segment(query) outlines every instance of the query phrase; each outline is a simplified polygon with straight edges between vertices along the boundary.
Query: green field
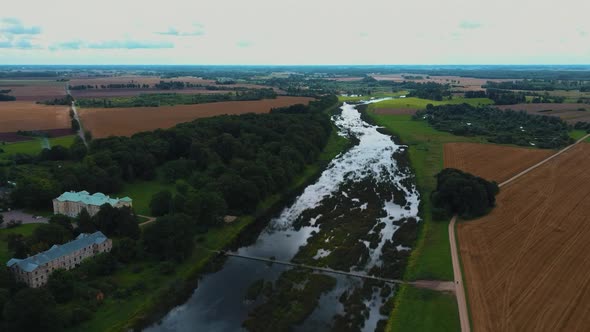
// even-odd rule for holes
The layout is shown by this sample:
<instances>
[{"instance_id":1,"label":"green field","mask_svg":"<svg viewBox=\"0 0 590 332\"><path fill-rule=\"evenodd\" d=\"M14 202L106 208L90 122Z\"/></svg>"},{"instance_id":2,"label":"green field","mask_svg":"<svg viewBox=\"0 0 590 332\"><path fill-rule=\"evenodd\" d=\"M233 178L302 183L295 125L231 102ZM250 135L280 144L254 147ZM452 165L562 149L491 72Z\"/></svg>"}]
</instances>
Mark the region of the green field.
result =
<instances>
[{"instance_id":1,"label":"green field","mask_svg":"<svg viewBox=\"0 0 590 332\"><path fill-rule=\"evenodd\" d=\"M449 142L470 142L485 143L483 138L455 136L449 133L438 131L431 127L424 121L418 121L412 120L410 115L379 115L369 112L370 117L378 124L387 128L400 138L403 143L409 145L409 156L421 196L422 204L421 209L423 221L417 243L410 258L404 277L408 280L430 279L439 280L453 280L453 273L448 234L448 220L432 220L430 194L436 186L436 180L434 176L443 169L443 144ZM443 294L425 296L427 292L408 287L397 295L395 308L390 318L389 326L392 331L432 331L435 325L437 331L456 331L459 325L457 309L455 300L449 301L447 296ZM415 314L423 311L427 315Z\"/></svg>"},{"instance_id":2,"label":"green field","mask_svg":"<svg viewBox=\"0 0 590 332\"><path fill-rule=\"evenodd\" d=\"M414 97L410 97L406 98L400 98L388 100L377 103L371 104L368 109L388 108L391 109L407 108L416 109L425 109L428 104L435 106L450 104L460 104L465 103L476 106L479 105L488 105L493 104L493 101L487 98L468 98L456 97L450 100L436 101L425 99L418 98Z\"/></svg>"},{"instance_id":3,"label":"green field","mask_svg":"<svg viewBox=\"0 0 590 332\"><path fill-rule=\"evenodd\" d=\"M572 130L568 132L568 135L572 138L576 140L578 140L588 134L587 133L585 130Z\"/></svg>"},{"instance_id":4,"label":"green field","mask_svg":"<svg viewBox=\"0 0 590 332\"><path fill-rule=\"evenodd\" d=\"M390 330L395 331L407 332L426 331L460 331L460 323L457 308L456 297L452 294L424 289L420 289L409 286L402 286L397 296L404 299L401 307L396 303L396 311L395 319L391 319L389 323Z\"/></svg>"},{"instance_id":5,"label":"green field","mask_svg":"<svg viewBox=\"0 0 590 332\"><path fill-rule=\"evenodd\" d=\"M39 154L43 148L43 142L41 138L36 138L29 141L18 142L12 143L7 143L0 146L4 153L0 153L0 158L8 157L18 153L24 154L35 155ZM73 143L75 138L74 134L70 136L65 136L56 138L52 138L48 139L50 146L60 145L66 147L70 147Z\"/></svg>"},{"instance_id":6,"label":"green field","mask_svg":"<svg viewBox=\"0 0 590 332\"><path fill-rule=\"evenodd\" d=\"M136 213L140 215L150 216L151 212L149 206L152 196L158 192L165 190L168 190L174 194L176 193L176 188L174 183L167 183L161 180L153 180L151 181L136 181L132 183L125 183L123 190L115 195L120 198L127 196L132 199L133 208Z\"/></svg>"},{"instance_id":7,"label":"green field","mask_svg":"<svg viewBox=\"0 0 590 332\"><path fill-rule=\"evenodd\" d=\"M388 97L399 97L408 94L408 91L398 91L400 92L382 93L377 93L369 95L352 97L346 96L338 96L339 101L344 102L357 102L373 98L376 99Z\"/></svg>"},{"instance_id":8,"label":"green field","mask_svg":"<svg viewBox=\"0 0 590 332\"><path fill-rule=\"evenodd\" d=\"M35 229L42 224L24 224L14 228L6 229L8 228L0 229L0 263L4 264L11 258L12 258L7 245L7 238L8 234L20 234L24 236L28 236L32 234ZM6 223L10 220L5 220Z\"/></svg>"}]
</instances>

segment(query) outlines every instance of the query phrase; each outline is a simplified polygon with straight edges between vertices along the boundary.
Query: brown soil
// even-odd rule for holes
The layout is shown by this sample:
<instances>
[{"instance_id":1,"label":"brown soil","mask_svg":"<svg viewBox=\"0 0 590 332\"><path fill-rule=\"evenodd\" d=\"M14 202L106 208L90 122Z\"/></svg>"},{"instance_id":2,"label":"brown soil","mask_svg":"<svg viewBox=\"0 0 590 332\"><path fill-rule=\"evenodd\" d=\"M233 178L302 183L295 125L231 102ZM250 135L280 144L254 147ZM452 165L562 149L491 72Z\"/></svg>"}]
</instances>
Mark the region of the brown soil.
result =
<instances>
[{"instance_id":1,"label":"brown soil","mask_svg":"<svg viewBox=\"0 0 590 332\"><path fill-rule=\"evenodd\" d=\"M66 128L70 126L69 107L65 106L51 106L35 104L34 102L18 101L12 102L0 102L0 132L14 132L20 130L34 130L53 129Z\"/></svg>"},{"instance_id":2,"label":"brown soil","mask_svg":"<svg viewBox=\"0 0 590 332\"><path fill-rule=\"evenodd\" d=\"M447 168L454 168L500 183L506 180L531 166L555 153L555 151L551 150L531 149L488 144L466 143L446 143L444 146L444 166Z\"/></svg>"},{"instance_id":3,"label":"brown soil","mask_svg":"<svg viewBox=\"0 0 590 332\"><path fill-rule=\"evenodd\" d=\"M429 289L437 291L446 292L455 292L455 286L453 281L426 280L419 280L410 282L411 285L418 288L422 288Z\"/></svg>"},{"instance_id":4,"label":"brown soil","mask_svg":"<svg viewBox=\"0 0 590 332\"><path fill-rule=\"evenodd\" d=\"M474 331L586 331L590 324L590 225L590 173L585 167L590 163L590 144L582 143L502 188L497 198L497 206L490 214L477 220L463 222L458 225L458 236Z\"/></svg>"},{"instance_id":5,"label":"brown soil","mask_svg":"<svg viewBox=\"0 0 590 332\"><path fill-rule=\"evenodd\" d=\"M209 80L196 77L185 77L165 78L161 78L158 76L147 76L127 75L125 76L101 77L75 78L70 80L70 85L98 85L100 90L100 85L133 83L138 84L148 84L153 86L161 81L168 81L189 82L195 84L219 86L220 87L226 87L229 89L238 87L255 89L262 88L269 88L267 86L252 84L244 84L218 85L216 84L215 80ZM183 90L166 90L166 92L178 92Z\"/></svg>"},{"instance_id":6,"label":"brown soil","mask_svg":"<svg viewBox=\"0 0 590 332\"><path fill-rule=\"evenodd\" d=\"M229 102L222 102L192 105L184 105L152 107L118 108L99 108L79 109L79 111L84 128L90 130L94 137L105 137L113 135L128 136L138 132L171 127L179 123L191 121L198 118L208 117L225 114L266 113L272 108L281 107L301 103L307 103L314 99L305 97L277 97L279 98L255 101Z\"/></svg>"},{"instance_id":7,"label":"brown soil","mask_svg":"<svg viewBox=\"0 0 590 332\"><path fill-rule=\"evenodd\" d=\"M584 122L590 122L590 104L572 103L541 103L537 104L523 104L507 105L495 106L504 110L508 109L517 110L522 110L532 114L553 116L557 116L569 123L575 123L579 121ZM585 111L581 111L578 109L585 109Z\"/></svg>"},{"instance_id":8,"label":"brown soil","mask_svg":"<svg viewBox=\"0 0 590 332\"><path fill-rule=\"evenodd\" d=\"M211 85L215 85L215 80L207 80L200 78L194 77L161 78L158 76L148 76L128 75L123 76L101 77L74 78L69 81L70 85L98 85L117 84L135 83L136 84L148 84L153 85L162 81L174 81L189 82L194 84Z\"/></svg>"},{"instance_id":9,"label":"brown soil","mask_svg":"<svg viewBox=\"0 0 590 332\"><path fill-rule=\"evenodd\" d=\"M396 109L388 108L378 108L373 111L377 114L398 115L414 115L418 110L419 109L411 108L394 108Z\"/></svg>"},{"instance_id":10,"label":"brown soil","mask_svg":"<svg viewBox=\"0 0 590 332\"><path fill-rule=\"evenodd\" d=\"M0 81L0 90L8 89L13 90L8 94L16 97L17 101L43 101L56 98L60 98L65 96L65 86L63 82L47 81L40 81L32 83L26 81L20 82L17 80L9 80L5 81Z\"/></svg>"},{"instance_id":11,"label":"brown soil","mask_svg":"<svg viewBox=\"0 0 590 332\"><path fill-rule=\"evenodd\" d=\"M489 81L498 82L507 81L504 79L487 79L467 77L451 76L431 76L427 79L425 74L415 74L405 73L407 74L371 75L377 80L402 81L412 81L422 83L429 82L433 82L441 84L451 84L454 90L465 91L473 91L484 90L481 86L485 84ZM402 77L402 75L409 76L421 76L424 78L420 80L408 79Z\"/></svg>"},{"instance_id":12,"label":"brown soil","mask_svg":"<svg viewBox=\"0 0 590 332\"><path fill-rule=\"evenodd\" d=\"M98 98L121 97L128 97L137 96L141 94L168 93L189 94L226 94L232 92L225 90L216 90L194 89L170 90L142 89L93 89L89 90L72 90L71 93L75 98Z\"/></svg>"}]
</instances>

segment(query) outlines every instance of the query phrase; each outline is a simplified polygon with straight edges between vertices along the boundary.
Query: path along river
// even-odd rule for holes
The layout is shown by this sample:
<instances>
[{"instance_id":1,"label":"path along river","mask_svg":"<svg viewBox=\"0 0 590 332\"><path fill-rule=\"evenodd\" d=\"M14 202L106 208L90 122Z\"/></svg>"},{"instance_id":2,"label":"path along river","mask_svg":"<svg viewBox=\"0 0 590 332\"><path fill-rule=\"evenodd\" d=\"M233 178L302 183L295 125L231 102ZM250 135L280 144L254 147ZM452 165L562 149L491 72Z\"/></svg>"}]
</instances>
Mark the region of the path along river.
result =
<instances>
[{"instance_id":1,"label":"path along river","mask_svg":"<svg viewBox=\"0 0 590 332\"><path fill-rule=\"evenodd\" d=\"M382 263L382 252L402 224L409 218L417 219L419 200L419 195L414 185L413 177L406 162L399 162L401 158L407 158L403 152L407 147L395 143L390 136L382 133L374 126L362 120L356 105L343 104L341 113L331 117L342 136L356 137L358 144L332 160L316 182L308 186L299 197L276 217L272 219L253 244L240 248L237 252L246 256L274 257L278 260L290 261L313 235L325 231L320 223L315 223L321 216L310 217L299 227L294 227L295 222L321 206L327 197L337 197L346 203L347 209L358 212L366 209L369 204L378 206L379 216L372 221L378 226L372 228L369 233L377 233L372 243L358 238L366 247L367 254L362 263L353 267L354 271L366 272ZM158 323L146 329L146 331L240 331L250 312L265 300L245 301L245 295L250 285L257 280L275 281L281 274L291 268L275 264L271 265L232 257L227 259L222 269L217 272L204 276L188 301L172 310ZM337 281L336 286L330 291L322 294L316 308L304 321L292 329L303 331L314 331L331 330L334 316L344 312L344 306L339 299L343 293L362 286L363 281L353 277L332 275ZM396 193L405 197L394 199L392 194L380 197L379 202L363 202L344 184L359 183L367 180L378 186L393 188ZM388 297L382 297L376 288L373 294L363 300L365 307L364 323L360 329L364 331L374 331L378 321L388 318L379 313L379 308ZM314 259L321 259L331 254L331 249L318 249ZM397 245L397 251L410 251L407 246Z\"/></svg>"}]
</instances>

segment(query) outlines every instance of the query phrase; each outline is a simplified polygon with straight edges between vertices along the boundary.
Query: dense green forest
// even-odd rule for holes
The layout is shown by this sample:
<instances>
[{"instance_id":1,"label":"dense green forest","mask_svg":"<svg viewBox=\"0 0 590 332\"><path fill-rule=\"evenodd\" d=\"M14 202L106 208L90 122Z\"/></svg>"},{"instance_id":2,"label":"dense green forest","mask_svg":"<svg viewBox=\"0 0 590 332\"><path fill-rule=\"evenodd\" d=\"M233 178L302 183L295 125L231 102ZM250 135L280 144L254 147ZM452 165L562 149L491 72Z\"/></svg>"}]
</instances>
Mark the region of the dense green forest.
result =
<instances>
[{"instance_id":1,"label":"dense green forest","mask_svg":"<svg viewBox=\"0 0 590 332\"><path fill-rule=\"evenodd\" d=\"M524 146L537 146L541 148L558 148L566 146L572 142L568 135L568 124L556 117L526 114L523 110L518 112L510 110L503 111L493 107L476 107L466 104L460 105L444 105L428 108L415 114L413 119L425 119L431 125L438 130L450 132L456 135L465 136L484 136L491 142L505 144L514 144Z\"/></svg>"},{"instance_id":2,"label":"dense green forest","mask_svg":"<svg viewBox=\"0 0 590 332\"><path fill-rule=\"evenodd\" d=\"M433 212L437 220L446 220L455 213L466 219L476 218L485 214L495 205L495 196L499 191L498 185L494 182L489 182L484 179L456 169L447 168L442 170L437 176L437 187L432 193Z\"/></svg>"}]
</instances>

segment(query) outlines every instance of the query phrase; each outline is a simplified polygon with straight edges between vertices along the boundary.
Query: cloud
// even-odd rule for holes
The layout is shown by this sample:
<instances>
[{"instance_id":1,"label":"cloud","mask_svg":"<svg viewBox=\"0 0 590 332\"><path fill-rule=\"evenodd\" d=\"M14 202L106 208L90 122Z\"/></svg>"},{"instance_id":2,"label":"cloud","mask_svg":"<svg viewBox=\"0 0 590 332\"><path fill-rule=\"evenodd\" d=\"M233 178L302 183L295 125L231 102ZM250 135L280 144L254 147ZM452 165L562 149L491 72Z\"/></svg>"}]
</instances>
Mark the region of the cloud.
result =
<instances>
[{"instance_id":1,"label":"cloud","mask_svg":"<svg viewBox=\"0 0 590 332\"><path fill-rule=\"evenodd\" d=\"M41 28L38 26L24 26L20 20L15 18L4 18L0 20L0 32L13 35L36 35L41 33Z\"/></svg>"},{"instance_id":2,"label":"cloud","mask_svg":"<svg viewBox=\"0 0 590 332\"><path fill-rule=\"evenodd\" d=\"M77 50L83 47L84 45L83 41L75 40L73 41L69 41L56 43L50 46L49 45L49 49L53 51L58 50Z\"/></svg>"},{"instance_id":3,"label":"cloud","mask_svg":"<svg viewBox=\"0 0 590 332\"><path fill-rule=\"evenodd\" d=\"M249 41L241 40L243 41L239 41L236 43L237 47L242 48L247 48L253 45L253 43Z\"/></svg>"},{"instance_id":4,"label":"cloud","mask_svg":"<svg viewBox=\"0 0 590 332\"><path fill-rule=\"evenodd\" d=\"M460 28L465 29L477 29L483 26L482 25L482 24L478 22L470 21L462 21L459 25Z\"/></svg>"},{"instance_id":5,"label":"cloud","mask_svg":"<svg viewBox=\"0 0 590 332\"><path fill-rule=\"evenodd\" d=\"M10 35L8 39L0 40L0 49L37 49L41 48L39 45L33 44L29 38L24 37L18 38L14 38Z\"/></svg>"},{"instance_id":6,"label":"cloud","mask_svg":"<svg viewBox=\"0 0 590 332\"><path fill-rule=\"evenodd\" d=\"M172 36L200 36L205 34L204 27L202 24L197 23L193 23L189 29L184 30L173 27L169 27L167 31L160 32L156 32L156 34Z\"/></svg>"},{"instance_id":7,"label":"cloud","mask_svg":"<svg viewBox=\"0 0 590 332\"><path fill-rule=\"evenodd\" d=\"M87 47L93 49L165 49L174 48L174 44L170 42L162 41L145 41L123 40L125 41L117 40L111 40L109 41L104 41L93 43L88 44Z\"/></svg>"}]
</instances>

